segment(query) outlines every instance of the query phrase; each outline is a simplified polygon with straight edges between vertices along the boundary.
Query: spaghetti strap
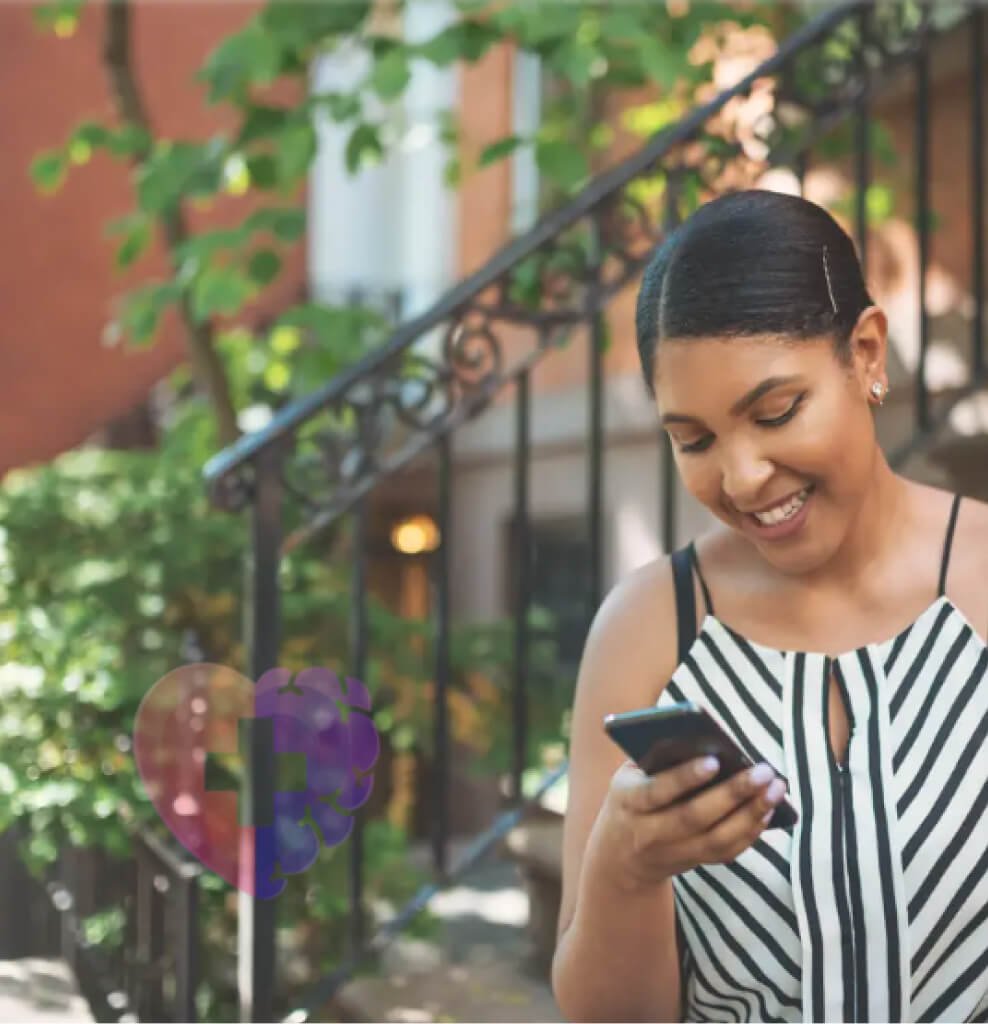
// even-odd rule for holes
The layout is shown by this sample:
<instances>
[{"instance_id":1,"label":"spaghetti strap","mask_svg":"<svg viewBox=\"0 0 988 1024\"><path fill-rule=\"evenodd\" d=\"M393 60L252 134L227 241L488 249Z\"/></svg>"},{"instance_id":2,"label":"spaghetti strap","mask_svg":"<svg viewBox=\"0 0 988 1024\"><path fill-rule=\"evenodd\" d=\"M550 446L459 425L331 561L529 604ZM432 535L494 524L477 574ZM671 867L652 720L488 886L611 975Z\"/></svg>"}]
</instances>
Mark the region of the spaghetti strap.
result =
<instances>
[{"instance_id":1,"label":"spaghetti strap","mask_svg":"<svg viewBox=\"0 0 988 1024\"><path fill-rule=\"evenodd\" d=\"M676 605L678 648L677 663L682 663L695 639L697 630L695 596L689 556L687 548L680 548L671 554Z\"/></svg>"},{"instance_id":2,"label":"spaghetti strap","mask_svg":"<svg viewBox=\"0 0 988 1024\"><path fill-rule=\"evenodd\" d=\"M713 606L709 591L701 570L696 550L695 543L691 541L688 546L690 557L700 582L706 608L707 614L714 615Z\"/></svg>"},{"instance_id":3,"label":"spaghetti strap","mask_svg":"<svg viewBox=\"0 0 988 1024\"><path fill-rule=\"evenodd\" d=\"M944 546L941 564L938 594L941 597L945 596L945 588L953 537L961 499L961 494L955 494L952 505Z\"/></svg>"}]
</instances>

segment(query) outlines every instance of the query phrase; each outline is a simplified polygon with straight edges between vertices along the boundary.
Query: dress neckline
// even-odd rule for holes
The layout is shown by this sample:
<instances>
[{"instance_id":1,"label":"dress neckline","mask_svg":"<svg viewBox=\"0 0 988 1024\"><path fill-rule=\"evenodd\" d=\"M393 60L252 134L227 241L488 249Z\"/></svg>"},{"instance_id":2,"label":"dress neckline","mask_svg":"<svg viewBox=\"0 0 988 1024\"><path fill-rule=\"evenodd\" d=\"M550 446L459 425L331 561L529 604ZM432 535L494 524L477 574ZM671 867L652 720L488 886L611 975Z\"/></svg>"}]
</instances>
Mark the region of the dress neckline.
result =
<instances>
[{"instance_id":1,"label":"dress neckline","mask_svg":"<svg viewBox=\"0 0 988 1024\"><path fill-rule=\"evenodd\" d=\"M874 649L890 648L905 639L909 633L929 619L934 619L942 607L946 607L966 625L982 646L988 649L988 643L954 602L945 594L936 598L914 619L901 630L890 637L835 654L829 654L818 651L778 648L755 641L734 629L712 612L706 612L695 640L699 641L702 635L709 634L711 625L715 624L734 639L747 645L755 651L764 654L786 657L804 656L826 658L832 661L838 661Z\"/></svg>"}]
</instances>

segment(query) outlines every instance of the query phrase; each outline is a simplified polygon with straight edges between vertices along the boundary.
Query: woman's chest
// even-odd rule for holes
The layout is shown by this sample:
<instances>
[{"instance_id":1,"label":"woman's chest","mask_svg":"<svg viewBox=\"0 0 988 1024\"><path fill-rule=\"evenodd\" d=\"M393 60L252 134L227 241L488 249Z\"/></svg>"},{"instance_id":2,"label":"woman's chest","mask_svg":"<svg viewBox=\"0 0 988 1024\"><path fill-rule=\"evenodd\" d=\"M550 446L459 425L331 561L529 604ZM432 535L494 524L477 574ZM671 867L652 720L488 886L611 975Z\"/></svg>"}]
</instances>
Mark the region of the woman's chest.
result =
<instances>
[{"instance_id":1,"label":"woman's chest","mask_svg":"<svg viewBox=\"0 0 988 1024\"><path fill-rule=\"evenodd\" d=\"M946 602L891 641L836 657L761 649L711 622L674 677L670 699L692 699L708 708L753 760L766 760L789 781L789 798L801 817L791 832L769 831L730 865L713 865L690 879L694 896L704 899L704 885L758 909L753 916L771 922L772 947L783 963L798 965L804 999L818 999L810 1019L944 1019L945 1002L964 1019L964 1000L988 988L988 962L979 967L988 942L988 649ZM945 980L964 976L974 987L952 995ZM846 766L833 756L846 747Z\"/></svg>"}]
</instances>

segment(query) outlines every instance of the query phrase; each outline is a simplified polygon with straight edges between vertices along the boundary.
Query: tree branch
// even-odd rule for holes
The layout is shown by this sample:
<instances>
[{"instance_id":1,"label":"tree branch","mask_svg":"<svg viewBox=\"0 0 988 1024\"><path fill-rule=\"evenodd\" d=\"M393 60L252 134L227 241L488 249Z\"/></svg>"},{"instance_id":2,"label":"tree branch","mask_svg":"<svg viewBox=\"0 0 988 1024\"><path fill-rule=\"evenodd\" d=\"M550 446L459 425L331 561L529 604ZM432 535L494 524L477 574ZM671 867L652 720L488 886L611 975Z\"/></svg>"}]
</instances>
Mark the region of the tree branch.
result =
<instances>
[{"instance_id":1,"label":"tree branch","mask_svg":"<svg viewBox=\"0 0 988 1024\"><path fill-rule=\"evenodd\" d=\"M144 148L135 155L135 161L139 164L147 160L151 152L151 126L132 65L130 46L130 0L109 0L106 11L107 22L104 43L104 63L109 77L111 93L120 119L143 130L147 141ZM217 424L219 441L223 446L232 443L240 433L224 367L216 351L213 329L209 323L198 323L193 315L189 298L184 294L178 306L196 385L210 398ZM189 237L182 209L178 206L159 215L168 251L173 259L177 250Z\"/></svg>"}]
</instances>

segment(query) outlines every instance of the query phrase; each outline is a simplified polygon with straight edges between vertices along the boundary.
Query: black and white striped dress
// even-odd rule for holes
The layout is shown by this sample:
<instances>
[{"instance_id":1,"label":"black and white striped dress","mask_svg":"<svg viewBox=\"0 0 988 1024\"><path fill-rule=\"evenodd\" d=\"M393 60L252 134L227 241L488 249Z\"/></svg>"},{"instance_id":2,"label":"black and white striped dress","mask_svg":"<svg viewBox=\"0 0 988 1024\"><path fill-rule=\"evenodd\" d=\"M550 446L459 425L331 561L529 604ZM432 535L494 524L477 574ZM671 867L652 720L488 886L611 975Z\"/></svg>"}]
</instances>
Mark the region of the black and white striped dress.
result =
<instances>
[{"instance_id":1,"label":"black and white striped dress","mask_svg":"<svg viewBox=\"0 0 988 1024\"><path fill-rule=\"evenodd\" d=\"M789 798L801 817L794 829L770 829L732 863L696 867L673 880L683 964L684 1004L687 1021L988 1021L988 645L943 591L958 502L954 500L944 550L938 598L907 628L894 637L837 656L778 650L746 640L715 617L703 576L699 576L708 611L697 632L691 567L699 569L693 544L673 555L680 633L680 663L657 705L687 699L705 707L755 762L765 760L789 781ZM836 764L829 739L828 680L834 674L851 724L846 764Z\"/></svg>"}]
</instances>

